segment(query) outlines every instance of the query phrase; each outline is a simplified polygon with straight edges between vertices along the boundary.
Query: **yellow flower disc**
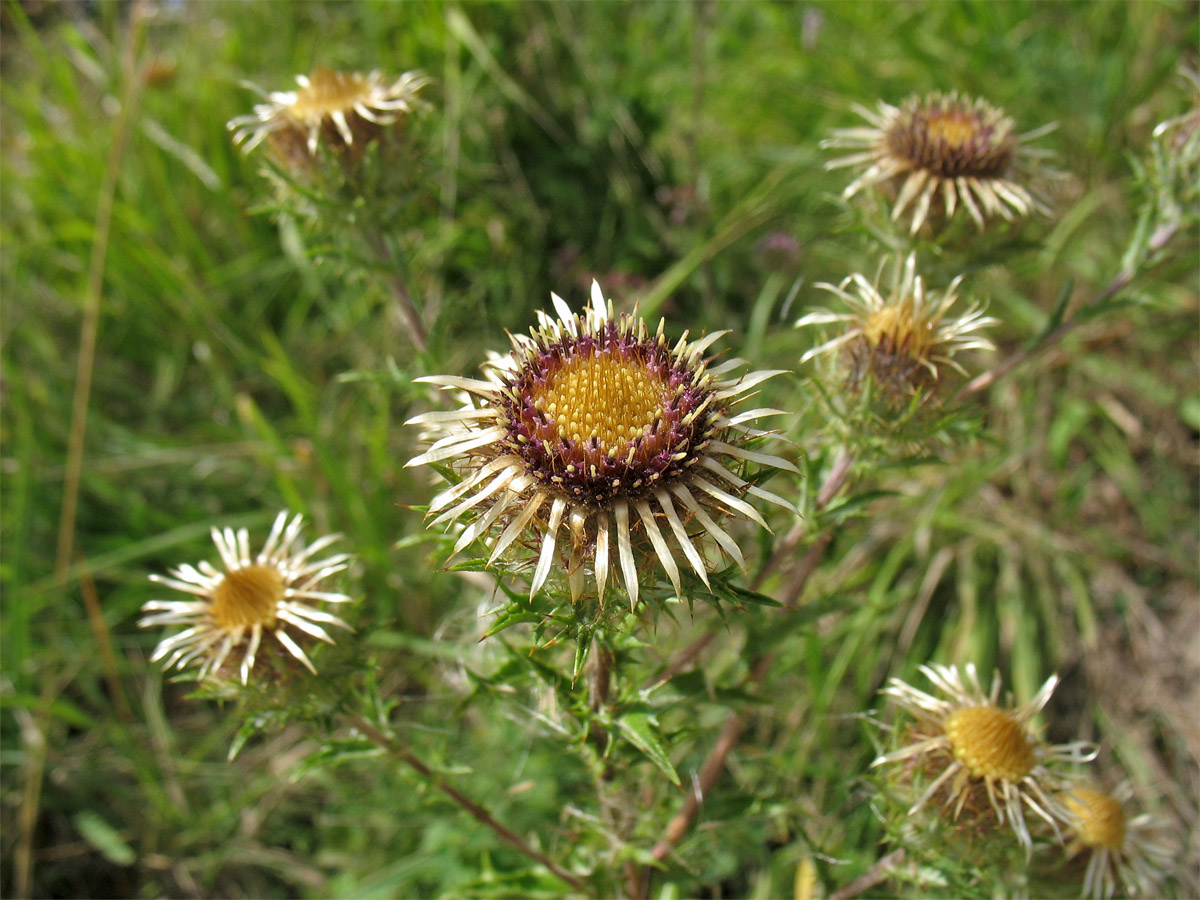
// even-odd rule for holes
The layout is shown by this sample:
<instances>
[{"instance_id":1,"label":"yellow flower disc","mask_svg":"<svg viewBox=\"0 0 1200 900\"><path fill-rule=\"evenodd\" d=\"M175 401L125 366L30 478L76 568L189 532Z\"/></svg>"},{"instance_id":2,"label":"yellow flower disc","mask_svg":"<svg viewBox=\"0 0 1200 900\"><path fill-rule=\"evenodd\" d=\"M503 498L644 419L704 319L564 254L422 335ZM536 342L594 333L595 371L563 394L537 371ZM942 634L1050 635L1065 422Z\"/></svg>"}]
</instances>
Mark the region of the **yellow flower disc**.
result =
<instances>
[{"instance_id":1,"label":"yellow flower disc","mask_svg":"<svg viewBox=\"0 0 1200 900\"><path fill-rule=\"evenodd\" d=\"M925 127L930 139L943 141L948 148L961 148L979 137L979 122L977 117L956 109L946 109L929 115L925 122Z\"/></svg>"},{"instance_id":2,"label":"yellow flower disc","mask_svg":"<svg viewBox=\"0 0 1200 900\"><path fill-rule=\"evenodd\" d=\"M309 85L297 91L295 100L290 107L290 112L296 119L304 121L311 117L321 117L337 111L352 112L356 103L370 99L371 86L364 77L356 73L335 72L324 68L316 68L309 77Z\"/></svg>"},{"instance_id":3,"label":"yellow flower disc","mask_svg":"<svg viewBox=\"0 0 1200 900\"><path fill-rule=\"evenodd\" d=\"M1018 782L1030 773L1035 765L1034 747L1020 724L1007 712L992 706L965 707L947 716L943 728L950 742L953 755L974 777Z\"/></svg>"},{"instance_id":4,"label":"yellow flower disc","mask_svg":"<svg viewBox=\"0 0 1200 900\"><path fill-rule=\"evenodd\" d=\"M1077 787L1062 796L1063 805L1079 820L1076 829L1084 844L1091 847L1103 847L1113 851L1123 849L1125 841L1125 816L1119 803L1106 793L1091 788Z\"/></svg>"},{"instance_id":5,"label":"yellow flower disc","mask_svg":"<svg viewBox=\"0 0 1200 900\"><path fill-rule=\"evenodd\" d=\"M277 607L284 597L284 583L282 574L273 566L252 565L227 572L225 576L212 592L212 617L219 627L225 630L256 625L271 626L275 621Z\"/></svg>"},{"instance_id":6,"label":"yellow flower disc","mask_svg":"<svg viewBox=\"0 0 1200 900\"><path fill-rule=\"evenodd\" d=\"M576 442L598 440L601 451L613 453L619 448L623 452L627 442L649 431L663 415L665 394L668 388L662 377L648 368L641 360L618 352L604 351L594 356L580 356L567 360L539 393L534 402L536 408L554 421L561 439Z\"/></svg>"}]
</instances>

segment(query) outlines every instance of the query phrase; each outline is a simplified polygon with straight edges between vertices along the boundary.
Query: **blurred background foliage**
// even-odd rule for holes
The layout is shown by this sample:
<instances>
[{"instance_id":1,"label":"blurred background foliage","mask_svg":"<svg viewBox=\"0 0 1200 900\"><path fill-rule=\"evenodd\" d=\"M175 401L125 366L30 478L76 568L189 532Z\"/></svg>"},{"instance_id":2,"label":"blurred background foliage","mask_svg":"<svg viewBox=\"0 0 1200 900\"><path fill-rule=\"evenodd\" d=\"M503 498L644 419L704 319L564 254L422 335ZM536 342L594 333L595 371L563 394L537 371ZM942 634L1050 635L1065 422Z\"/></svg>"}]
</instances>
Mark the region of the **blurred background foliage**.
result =
<instances>
[{"instance_id":1,"label":"blurred background foliage","mask_svg":"<svg viewBox=\"0 0 1200 900\"><path fill-rule=\"evenodd\" d=\"M963 292L989 302L1002 352L1017 349L1043 328L1066 285L1081 303L1113 279L1142 202L1130 160L1142 157L1155 124L1194 103L1173 76L1181 61L1195 65L1196 3L197 3L149 3L142 38L131 48L129 4L8 2L0 7L2 148L3 536L1 890L41 896L362 897L556 894L563 887L396 765L349 745L337 765L308 765L319 744L297 723L255 733L232 763L225 756L243 722L146 662L158 636L136 630L137 609L155 594L145 575L211 556L210 525L245 525L262 532L280 507L306 512L314 532L341 531L361 560L349 580L359 635L318 660L325 690L346 670L362 694L385 702L401 737L451 772L456 784L554 857L605 866L652 847L685 795L647 761L627 760L629 841L601 852L589 771L554 742L545 686L505 676L528 649L484 634L493 593L481 581L442 572L441 536L423 533L419 508L433 493L427 474L401 468L417 445L401 422L429 400L409 379L431 372L468 374L557 291L578 307L593 276L612 295L666 316L671 331L732 328L725 344L758 367L795 370L764 390L765 403L798 411L788 430L807 477L783 486L832 538L795 611L732 610L698 659L656 695L656 715L686 789L730 708L747 708L747 730L695 825L653 883L662 896L791 896L802 860L829 891L871 868L884 833L862 775L877 749L863 720L884 681L932 658L999 667L1022 698L1055 670L1065 679L1047 714L1052 739L1096 739L1102 772L1129 773L1142 805L1170 822L1181 864L1168 889L1196 896L1200 654L1197 590L1197 233L1131 288L1125 307L1091 322L979 398L980 438L944 453L940 464L871 465L858 476L889 493L824 519L811 506L835 451L798 358L813 340L790 326L807 307L827 302L813 284L877 269L879 239L837 201L845 173L825 173L819 139L856 121L849 105L956 87L1007 109L1023 131L1057 120L1055 214L996 241L991 259L970 271ZM345 268L296 218L275 213L260 161L233 149L224 124L256 100L241 81L280 91L314 66L431 74L425 173L402 217L413 289L433 330L427 355L413 352L390 298L373 279ZM69 568L55 576L68 443L92 252L107 237L80 494ZM661 621L627 652L651 676L719 620L703 607ZM96 232L110 151L122 127L110 231ZM738 689L766 644L775 660L753 697ZM623 889L617 871L593 883L610 894ZM930 256L931 282L958 275Z\"/></svg>"}]
</instances>

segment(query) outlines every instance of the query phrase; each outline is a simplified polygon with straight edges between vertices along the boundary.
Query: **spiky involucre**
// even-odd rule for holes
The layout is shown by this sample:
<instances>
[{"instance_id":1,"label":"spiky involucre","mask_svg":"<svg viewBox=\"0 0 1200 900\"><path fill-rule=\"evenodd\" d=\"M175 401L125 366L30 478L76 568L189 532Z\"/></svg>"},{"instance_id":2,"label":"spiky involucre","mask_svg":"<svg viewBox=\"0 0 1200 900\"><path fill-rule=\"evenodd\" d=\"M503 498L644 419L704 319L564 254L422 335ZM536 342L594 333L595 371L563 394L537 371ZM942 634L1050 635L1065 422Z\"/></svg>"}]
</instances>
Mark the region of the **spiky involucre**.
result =
<instances>
[{"instance_id":1,"label":"spiky involucre","mask_svg":"<svg viewBox=\"0 0 1200 900\"><path fill-rule=\"evenodd\" d=\"M736 513L767 527L764 518L744 498L749 494L793 510L786 500L746 481L737 473L746 462L795 471L790 461L743 447L748 439L767 434L746 424L784 411L764 408L735 412L734 408L757 385L781 372L761 371L732 376L745 362L734 358L715 366L703 355L725 332L668 343L662 321L654 333L636 316L617 315L594 282L590 307L577 316L557 294L551 297L557 318L538 312L538 326L527 335L512 335L512 352L490 360L484 367L485 380L435 375L418 380L469 393L473 400L460 410L419 415L408 422L441 429L442 436L408 466L452 460L464 479L432 499L432 526L473 516L454 547L455 554L485 535L491 541L490 564L519 542L540 541L530 594L542 589L561 550L573 600L586 593L586 568L591 568L597 601L603 602L612 567L617 568L633 606L639 597L639 563L647 551L661 564L677 595L681 592L679 555L707 586L709 570L699 543L709 538L743 568L746 562L735 540L717 520Z\"/></svg>"}]
</instances>

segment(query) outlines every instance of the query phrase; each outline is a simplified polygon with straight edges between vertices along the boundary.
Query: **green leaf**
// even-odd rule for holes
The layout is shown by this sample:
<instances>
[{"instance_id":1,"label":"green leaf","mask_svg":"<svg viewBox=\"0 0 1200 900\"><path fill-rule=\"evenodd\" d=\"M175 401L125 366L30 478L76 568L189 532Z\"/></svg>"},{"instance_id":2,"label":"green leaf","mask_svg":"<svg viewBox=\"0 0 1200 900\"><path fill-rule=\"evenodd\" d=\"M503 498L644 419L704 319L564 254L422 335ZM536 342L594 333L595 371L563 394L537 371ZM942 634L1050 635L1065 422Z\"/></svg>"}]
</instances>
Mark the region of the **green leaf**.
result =
<instances>
[{"instance_id":1,"label":"green leaf","mask_svg":"<svg viewBox=\"0 0 1200 900\"><path fill-rule=\"evenodd\" d=\"M346 740L330 741L305 759L300 764L289 776L289 780L294 783L312 771L370 758L375 758L383 755L383 751L366 738L358 738Z\"/></svg>"},{"instance_id":2,"label":"green leaf","mask_svg":"<svg viewBox=\"0 0 1200 900\"><path fill-rule=\"evenodd\" d=\"M653 715L640 712L630 712L617 719L616 725L625 738L650 759L677 787L681 785L681 781L664 748L657 734L657 721Z\"/></svg>"},{"instance_id":3,"label":"green leaf","mask_svg":"<svg viewBox=\"0 0 1200 900\"><path fill-rule=\"evenodd\" d=\"M1179 417L1182 422L1190 428L1194 430L1200 430L1200 395L1194 394L1185 398L1180 404L1178 408Z\"/></svg>"},{"instance_id":4,"label":"green leaf","mask_svg":"<svg viewBox=\"0 0 1200 900\"><path fill-rule=\"evenodd\" d=\"M123 866L132 865L136 859L135 851L127 844L118 831L97 814L89 810L79 812L73 818L74 824L81 836L108 860L116 865Z\"/></svg>"},{"instance_id":5,"label":"green leaf","mask_svg":"<svg viewBox=\"0 0 1200 900\"><path fill-rule=\"evenodd\" d=\"M860 493L847 498L842 502L828 508L825 515L832 519L839 519L844 518L853 512L879 499L898 495L896 491L873 490Z\"/></svg>"},{"instance_id":6,"label":"green leaf","mask_svg":"<svg viewBox=\"0 0 1200 900\"><path fill-rule=\"evenodd\" d=\"M484 638L490 637L514 625L525 623L533 624L539 622L541 618L538 614L509 607L498 614L494 625L485 633Z\"/></svg>"},{"instance_id":7,"label":"green leaf","mask_svg":"<svg viewBox=\"0 0 1200 900\"><path fill-rule=\"evenodd\" d=\"M1063 322L1067 305L1073 291L1074 283L1073 279L1068 279L1062 290L1050 315L1042 329L1028 344L1026 349L1032 351L1041 345Z\"/></svg>"}]
</instances>

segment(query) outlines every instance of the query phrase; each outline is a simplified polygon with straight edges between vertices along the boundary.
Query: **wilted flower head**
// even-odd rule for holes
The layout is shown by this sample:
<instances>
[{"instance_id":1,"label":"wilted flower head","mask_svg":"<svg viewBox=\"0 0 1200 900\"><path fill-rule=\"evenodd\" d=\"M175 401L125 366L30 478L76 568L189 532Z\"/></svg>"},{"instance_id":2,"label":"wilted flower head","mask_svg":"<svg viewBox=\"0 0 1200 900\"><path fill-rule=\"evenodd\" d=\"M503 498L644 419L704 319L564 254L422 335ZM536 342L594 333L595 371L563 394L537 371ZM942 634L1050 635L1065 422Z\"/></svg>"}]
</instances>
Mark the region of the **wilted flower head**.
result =
<instances>
[{"instance_id":1,"label":"wilted flower head","mask_svg":"<svg viewBox=\"0 0 1200 900\"><path fill-rule=\"evenodd\" d=\"M1087 851L1089 855L1083 890L1084 896L1105 900L1114 896L1119 884L1130 896L1157 897L1163 871L1170 858L1169 851L1150 840L1149 833L1157 825L1149 815L1128 818L1123 807L1133 793L1126 782L1112 794L1090 785L1076 785L1058 797L1071 817L1068 853L1072 855Z\"/></svg>"},{"instance_id":2,"label":"wilted flower head","mask_svg":"<svg viewBox=\"0 0 1200 900\"><path fill-rule=\"evenodd\" d=\"M311 557L339 539L340 535L323 536L304 548L300 539L303 516L298 513L288 522L288 512L280 512L261 551L251 558L247 529L211 530L221 563L219 568L204 560L196 566L186 564L170 571L170 577L150 575L153 582L190 594L194 599L146 602L140 626L177 625L186 627L160 641L151 660L166 659L166 667L186 668L199 663L199 679L216 674L233 653L240 653L240 679L244 685L255 662L264 632L270 632L292 657L316 674L308 655L289 633L289 628L328 643L334 643L321 624L350 628L343 620L313 605L317 603L342 603L351 600L348 595L317 590L322 581L348 567L351 555L342 553L315 562Z\"/></svg>"},{"instance_id":3,"label":"wilted flower head","mask_svg":"<svg viewBox=\"0 0 1200 900\"><path fill-rule=\"evenodd\" d=\"M880 185L896 196L891 219L898 220L907 211L911 218L910 232L915 234L925 222L935 218L952 219L960 204L981 229L987 217L995 215L1008 220L1035 210L1047 212L1045 205L1021 182L1028 174L1029 164L1050 154L1025 145L1053 129L1053 124L1019 135L1012 120L999 110L981 99L971 99L954 92L910 97L900 108L881 101L875 111L857 105L853 107L871 126L836 130L832 139L822 142L822 147L850 149L856 152L827 163L827 168L858 167L864 171L843 191L846 200L868 186Z\"/></svg>"},{"instance_id":4,"label":"wilted flower head","mask_svg":"<svg viewBox=\"0 0 1200 900\"><path fill-rule=\"evenodd\" d=\"M551 295L557 319L538 312L539 325L527 335L512 335L513 351L484 365L487 381L439 375L418 380L468 392L475 399L461 410L420 415L408 423L445 427L445 434L408 466L454 459L464 479L434 498L430 506L434 525L478 511L455 545L455 554L496 526L489 563L520 540L540 543L530 596L544 586L561 548L573 600L584 595L585 570L590 568L601 603L612 564L617 564L632 604L638 599L638 562L652 550L677 593L681 592L678 553L707 586L708 574L700 543L707 535L741 566L745 562L737 544L716 519L735 512L766 526L763 518L743 497L747 493L792 509L786 501L737 475L745 461L795 471L791 462L745 448L746 440L766 434L747 425L755 419L783 413L773 409L735 410L755 386L779 372L762 370L737 377L730 374L745 363L735 358L714 366L703 354L725 331L669 344L661 322L655 333L637 316L617 315L593 282L591 307L576 315L559 296Z\"/></svg>"},{"instance_id":5,"label":"wilted flower head","mask_svg":"<svg viewBox=\"0 0 1200 900\"><path fill-rule=\"evenodd\" d=\"M948 366L961 374L967 374L953 357L959 352L972 349L994 349L994 345L978 332L996 322L975 303L958 317L948 317L951 306L956 302L961 276L955 278L943 292L927 292L922 277L916 274L916 254L910 254L905 260L897 260L895 283L886 297L862 275L855 273L836 286L822 282L816 286L835 294L847 304L845 313L820 308L798 319L796 326L839 324L844 329L840 335L807 351L801 358L801 364L821 354L841 348L850 368L849 386L857 388L867 376L893 396L901 397L938 379L941 365Z\"/></svg>"},{"instance_id":6,"label":"wilted flower head","mask_svg":"<svg viewBox=\"0 0 1200 900\"><path fill-rule=\"evenodd\" d=\"M1036 737L1031 721L1049 699L1059 679L1052 675L1029 702L1009 709L999 706L1000 678L994 675L991 693L983 691L973 664L964 671L948 665L920 666L920 670L944 695L935 697L894 678L883 691L915 718L908 730L910 743L873 761L875 766L910 760L919 763L924 773L933 778L908 812L914 816L943 788L948 793L943 806L952 808L956 820L970 800L977 803L982 790L999 823L1009 822L1022 846L1029 852L1033 842L1024 815L1025 806L1046 822L1061 839L1060 823L1070 823L1069 813L1053 794L1064 782L1049 769L1047 764L1088 761L1095 755L1086 744L1046 745Z\"/></svg>"},{"instance_id":7,"label":"wilted flower head","mask_svg":"<svg viewBox=\"0 0 1200 900\"><path fill-rule=\"evenodd\" d=\"M429 80L421 73L410 70L389 84L380 72L374 71L367 75L317 68L309 76L297 75L298 90L266 93L254 85L247 85L266 99L266 103L256 105L253 113L232 119L227 125L234 132L233 139L248 153L268 137L285 160L316 157L319 139L323 138L328 148L335 152L355 151L381 134L384 127L393 125L418 105L417 93Z\"/></svg>"}]
</instances>

